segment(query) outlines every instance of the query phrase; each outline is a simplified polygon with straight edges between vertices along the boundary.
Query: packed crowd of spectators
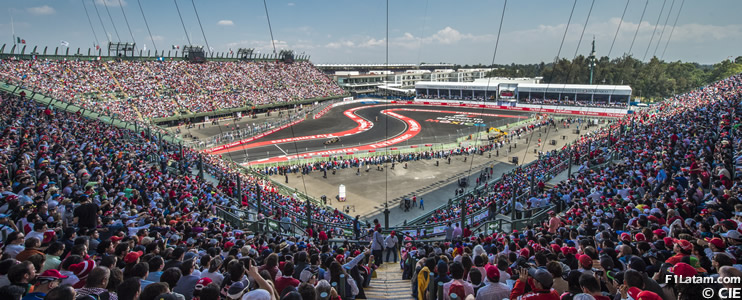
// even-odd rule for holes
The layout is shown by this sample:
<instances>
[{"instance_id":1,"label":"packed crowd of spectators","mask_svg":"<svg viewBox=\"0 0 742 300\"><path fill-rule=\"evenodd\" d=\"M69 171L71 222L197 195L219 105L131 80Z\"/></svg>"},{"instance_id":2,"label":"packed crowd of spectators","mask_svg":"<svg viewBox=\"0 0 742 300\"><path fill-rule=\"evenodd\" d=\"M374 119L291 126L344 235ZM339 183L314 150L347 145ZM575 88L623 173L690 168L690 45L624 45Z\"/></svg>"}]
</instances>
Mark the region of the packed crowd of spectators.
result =
<instances>
[{"instance_id":1,"label":"packed crowd of spectators","mask_svg":"<svg viewBox=\"0 0 742 300\"><path fill-rule=\"evenodd\" d=\"M308 62L297 62L290 64L279 62L210 62L195 64L182 61L90 61L68 60L24 60L6 59L0 61L0 76L14 82L18 81L27 87L40 89L43 93L64 101L126 120L137 119L137 111L146 118L167 117L181 112L186 113L207 112L221 109L279 103L315 98L342 95L344 91L329 78Z\"/></svg>"},{"instance_id":2,"label":"packed crowd of spectators","mask_svg":"<svg viewBox=\"0 0 742 300\"><path fill-rule=\"evenodd\" d=\"M611 108L627 109L628 104L625 100L620 102L613 99L610 103L607 99L585 100L552 99L530 98L524 98L517 101L520 103L526 104L541 105L550 105L565 106L586 107Z\"/></svg>"},{"instance_id":3,"label":"packed crowd of spectators","mask_svg":"<svg viewBox=\"0 0 742 300\"><path fill-rule=\"evenodd\" d=\"M368 262L374 258L364 248L348 245L330 248L326 239L334 233L319 227L311 228L296 237L248 234L239 228L233 228L216 214L217 206L240 206L247 203L232 203L234 183L227 178L237 173L216 157L206 156L205 170L215 175L223 171L224 179L217 185L189 173L198 160L196 152L170 145L144 133L121 129L72 113L54 110L28 99L0 94L0 121L0 240L3 252L0 261L0 299L68 299L90 295L95 299L241 299L316 299L337 298L337 293L345 290L344 300L362 294L376 265ZM299 205L296 199L279 195L274 188L256 178L245 176L243 184L255 183L244 192L261 190L265 214ZM342 274L347 279L347 289L333 288L328 282L338 283ZM319 211L315 218L332 222L331 212ZM288 213L276 213L276 218Z\"/></svg>"},{"instance_id":4,"label":"packed crowd of spectators","mask_svg":"<svg viewBox=\"0 0 742 300\"><path fill-rule=\"evenodd\" d=\"M412 294L418 299L425 299L429 285L443 284L444 299L464 298L487 299L724 299L737 297L726 292L742 288L742 210L740 177L737 172L742 142L738 125L741 118L737 113L742 107L742 75L738 75L691 92L669 99L655 107L623 118L613 126L614 131L601 133L575 147L619 151L621 159L597 169L584 169L544 193L551 203L563 203L567 209L552 211L543 223L486 236L457 228L446 231L448 241L433 244L407 243L402 249L404 277L413 279Z\"/></svg>"}]
</instances>

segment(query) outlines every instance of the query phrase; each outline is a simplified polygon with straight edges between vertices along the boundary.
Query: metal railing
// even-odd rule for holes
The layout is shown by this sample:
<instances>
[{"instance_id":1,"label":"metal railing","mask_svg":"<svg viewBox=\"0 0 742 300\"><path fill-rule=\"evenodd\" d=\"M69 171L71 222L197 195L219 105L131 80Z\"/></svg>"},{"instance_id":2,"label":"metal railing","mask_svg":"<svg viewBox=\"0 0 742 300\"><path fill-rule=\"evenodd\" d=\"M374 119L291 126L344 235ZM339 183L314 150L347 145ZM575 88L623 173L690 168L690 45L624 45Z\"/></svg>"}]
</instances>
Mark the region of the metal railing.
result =
<instances>
[{"instance_id":1,"label":"metal railing","mask_svg":"<svg viewBox=\"0 0 742 300\"><path fill-rule=\"evenodd\" d=\"M299 113L291 114L290 118L284 118L270 122L263 122L252 126L246 123L244 128L224 132L205 138L186 140L185 144L195 149L200 150L217 146L249 138L280 127L305 118L305 113L301 112ZM183 129L175 132L177 134L183 134Z\"/></svg>"},{"instance_id":2,"label":"metal railing","mask_svg":"<svg viewBox=\"0 0 742 300\"><path fill-rule=\"evenodd\" d=\"M0 59L12 58L23 59L48 59L93 60L97 59L104 60L122 60L155 61L165 57L168 60L188 60L185 49L172 49L157 51L148 50L143 48L136 51L127 51L121 56L116 55L115 50L112 54L110 48L104 51L105 45L102 45L96 49L90 48L86 51L82 48L78 47L76 51L72 48L68 47L55 47L52 55L50 47L44 47L42 50L35 46L27 52L28 45L19 43L10 45L4 44L0 47ZM232 51L226 52L218 52L205 50L204 54L206 58L216 61L240 61L244 60L257 61L274 61L284 59L279 53L263 53L251 52L247 57L240 57L237 53ZM310 56L302 53L294 56L294 61L308 61ZM6 52L7 46L12 46L8 52Z\"/></svg>"},{"instance_id":3,"label":"metal railing","mask_svg":"<svg viewBox=\"0 0 742 300\"><path fill-rule=\"evenodd\" d=\"M465 199L475 194L483 193L485 184L481 184L466 194L457 196L450 199L449 203L443 204L433 209L429 212L416 218L409 222L409 224L415 224L426 223L429 218L434 214L437 209L450 208L455 203L459 203ZM546 172L542 178L542 180L547 181L568 168L568 161L563 161ZM530 187L525 187L527 188L520 190L523 191L516 196L516 201L521 201L525 198L531 195ZM493 179L487 182L488 188L493 186L502 181L502 176L495 179ZM460 222L460 217L447 221L433 223L433 225L438 225L449 222L455 223L456 222ZM489 209L485 208L468 214L474 216L479 215L488 211ZM538 162L537 161L533 161L521 167L522 168L527 168ZM505 174L507 178L513 176L512 172Z\"/></svg>"}]
</instances>

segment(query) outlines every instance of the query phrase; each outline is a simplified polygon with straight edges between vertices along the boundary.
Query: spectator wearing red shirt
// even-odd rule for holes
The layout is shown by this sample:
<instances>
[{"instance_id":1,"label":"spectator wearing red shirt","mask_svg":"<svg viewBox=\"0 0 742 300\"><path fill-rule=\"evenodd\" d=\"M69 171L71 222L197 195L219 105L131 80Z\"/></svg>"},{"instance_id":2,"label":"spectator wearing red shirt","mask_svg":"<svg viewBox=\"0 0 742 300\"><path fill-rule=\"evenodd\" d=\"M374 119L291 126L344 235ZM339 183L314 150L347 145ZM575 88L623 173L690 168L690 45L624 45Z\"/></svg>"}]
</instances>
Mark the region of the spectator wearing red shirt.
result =
<instances>
[{"instance_id":1,"label":"spectator wearing red shirt","mask_svg":"<svg viewBox=\"0 0 742 300\"><path fill-rule=\"evenodd\" d=\"M693 245L687 240L683 240L673 239L674 246L673 251L677 254L665 260L666 262L674 265L678 263L682 260L684 256L690 256L693 249Z\"/></svg>"},{"instance_id":2,"label":"spectator wearing red shirt","mask_svg":"<svg viewBox=\"0 0 742 300\"><path fill-rule=\"evenodd\" d=\"M301 282L297 279L293 278L292 275L294 272L294 266L292 262L285 262L283 269L283 275L276 278L275 281L275 287L279 294L282 294L282 291L289 286L298 287Z\"/></svg>"},{"instance_id":3,"label":"spectator wearing red shirt","mask_svg":"<svg viewBox=\"0 0 742 300\"><path fill-rule=\"evenodd\" d=\"M510 299L533 300L557 300L561 298L556 291L550 287L553 285L553 277L546 269L530 269L534 271L529 272L529 269L522 268L520 271L519 278L516 282L510 294ZM530 285L532 291L525 293L526 285Z\"/></svg>"},{"instance_id":4,"label":"spectator wearing red shirt","mask_svg":"<svg viewBox=\"0 0 742 300\"><path fill-rule=\"evenodd\" d=\"M462 236L463 238L467 238L471 236L472 234L471 230L469 225L467 225L463 230Z\"/></svg>"},{"instance_id":5,"label":"spectator wearing red shirt","mask_svg":"<svg viewBox=\"0 0 742 300\"><path fill-rule=\"evenodd\" d=\"M325 230L320 230L318 234L318 238L321 244L324 244L326 241L327 243L328 237L326 233Z\"/></svg>"}]
</instances>

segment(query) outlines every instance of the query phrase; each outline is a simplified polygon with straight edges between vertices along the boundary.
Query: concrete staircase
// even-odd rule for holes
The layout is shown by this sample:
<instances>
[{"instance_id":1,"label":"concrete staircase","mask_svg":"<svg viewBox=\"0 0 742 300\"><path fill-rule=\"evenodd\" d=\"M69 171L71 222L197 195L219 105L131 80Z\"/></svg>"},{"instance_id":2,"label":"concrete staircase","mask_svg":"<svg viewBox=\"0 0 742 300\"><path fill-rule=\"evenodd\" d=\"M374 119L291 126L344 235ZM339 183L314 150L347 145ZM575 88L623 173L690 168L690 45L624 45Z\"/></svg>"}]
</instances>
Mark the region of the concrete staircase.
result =
<instances>
[{"instance_id":1,"label":"concrete staircase","mask_svg":"<svg viewBox=\"0 0 742 300\"><path fill-rule=\"evenodd\" d=\"M408 300L414 299L411 295L411 284L410 280L402 280L402 271L400 268L398 263L385 263L376 270L377 278L372 279L369 287L364 289L365 294L367 298L372 300L379 299Z\"/></svg>"}]
</instances>

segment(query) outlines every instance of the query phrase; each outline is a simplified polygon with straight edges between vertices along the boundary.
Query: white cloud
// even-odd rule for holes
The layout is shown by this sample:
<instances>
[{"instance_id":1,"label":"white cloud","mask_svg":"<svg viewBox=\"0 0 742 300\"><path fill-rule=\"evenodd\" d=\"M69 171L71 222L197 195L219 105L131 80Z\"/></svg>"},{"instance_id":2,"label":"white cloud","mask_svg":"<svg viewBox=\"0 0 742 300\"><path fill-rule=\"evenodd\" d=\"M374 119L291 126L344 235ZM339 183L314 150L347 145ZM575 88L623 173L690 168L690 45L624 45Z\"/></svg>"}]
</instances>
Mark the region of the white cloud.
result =
<instances>
[{"instance_id":1,"label":"white cloud","mask_svg":"<svg viewBox=\"0 0 742 300\"><path fill-rule=\"evenodd\" d=\"M164 39L164 37L160 35L153 35L152 38L152 40L157 41L163 41Z\"/></svg>"},{"instance_id":2,"label":"white cloud","mask_svg":"<svg viewBox=\"0 0 742 300\"><path fill-rule=\"evenodd\" d=\"M232 20L221 20L217 22L218 25L225 26L233 26L234 24Z\"/></svg>"},{"instance_id":3,"label":"white cloud","mask_svg":"<svg viewBox=\"0 0 742 300\"><path fill-rule=\"evenodd\" d=\"M742 25L737 24L733 24L722 26L699 24L688 24L677 26L671 39L681 41L702 41L713 40L736 39L742 37ZM670 25L665 31L665 36L667 36L672 27Z\"/></svg>"},{"instance_id":4,"label":"white cloud","mask_svg":"<svg viewBox=\"0 0 742 300\"><path fill-rule=\"evenodd\" d=\"M290 2L286 5L291 7L296 5L294 4L296 3L291 2Z\"/></svg>"},{"instance_id":5,"label":"white cloud","mask_svg":"<svg viewBox=\"0 0 742 300\"><path fill-rule=\"evenodd\" d=\"M337 42L331 42L324 46L327 48L335 49L344 48L351 48L355 46L355 43L351 41L341 41Z\"/></svg>"},{"instance_id":6,"label":"white cloud","mask_svg":"<svg viewBox=\"0 0 742 300\"><path fill-rule=\"evenodd\" d=\"M43 6L27 8L28 12L34 15L50 15L56 13L56 12L54 8L47 5L43 5Z\"/></svg>"},{"instance_id":7,"label":"white cloud","mask_svg":"<svg viewBox=\"0 0 742 300\"><path fill-rule=\"evenodd\" d=\"M362 47L373 47L385 45L386 39L382 39L368 38L368 39L357 46Z\"/></svg>"},{"instance_id":8,"label":"white cloud","mask_svg":"<svg viewBox=\"0 0 742 300\"><path fill-rule=\"evenodd\" d=\"M443 29L439 31L432 35L432 38L442 44L451 44L459 41L466 38L467 40L473 36L470 34L463 34L457 30L447 26Z\"/></svg>"},{"instance_id":9,"label":"white cloud","mask_svg":"<svg viewBox=\"0 0 742 300\"><path fill-rule=\"evenodd\" d=\"M395 47L399 47L407 49L416 49L422 45L430 45L434 44L441 45L452 45L465 40L472 41L487 41L491 39L491 35L483 35L479 36L471 34L464 34L448 26L431 35L423 38L417 37L407 31L400 36L390 39L390 46ZM336 49L342 48L346 49L351 48L372 48L385 46L386 42L384 38L379 39L368 36L362 37L358 36L351 40L345 39L328 43L324 46L325 48Z\"/></svg>"},{"instance_id":10,"label":"white cloud","mask_svg":"<svg viewBox=\"0 0 742 300\"><path fill-rule=\"evenodd\" d=\"M446 27L426 37L418 37L408 32L403 33L402 36L395 38L390 41L390 45L398 46L408 49L416 49L425 45L437 44L444 45L454 45L461 42L479 42L477 43L494 41L495 36L490 34L477 35L469 33L463 33L447 25Z\"/></svg>"},{"instance_id":11,"label":"white cloud","mask_svg":"<svg viewBox=\"0 0 742 300\"><path fill-rule=\"evenodd\" d=\"M95 0L95 3L99 5L103 5L111 7L122 5L120 6L127 6L128 3L126 1L122 0L119 3L119 0Z\"/></svg>"}]
</instances>

